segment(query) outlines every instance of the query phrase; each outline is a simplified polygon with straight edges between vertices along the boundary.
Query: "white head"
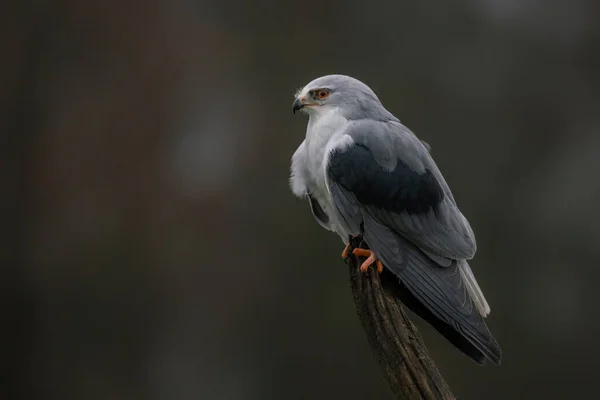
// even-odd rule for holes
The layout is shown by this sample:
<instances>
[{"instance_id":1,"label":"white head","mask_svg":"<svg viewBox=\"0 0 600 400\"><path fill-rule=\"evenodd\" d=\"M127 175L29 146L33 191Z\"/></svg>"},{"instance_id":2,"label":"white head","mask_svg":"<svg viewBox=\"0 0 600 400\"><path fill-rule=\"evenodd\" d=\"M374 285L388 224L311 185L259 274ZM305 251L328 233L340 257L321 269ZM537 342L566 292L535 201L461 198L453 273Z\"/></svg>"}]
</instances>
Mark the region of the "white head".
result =
<instances>
[{"instance_id":1,"label":"white head","mask_svg":"<svg viewBox=\"0 0 600 400\"><path fill-rule=\"evenodd\" d=\"M378 120L398 120L385 109L374 92L364 83L354 78L343 75L328 75L313 80L295 94L295 99L293 105L293 112L300 110L311 115L316 115L336 109L347 119L352 120L366 118Z\"/></svg>"}]
</instances>

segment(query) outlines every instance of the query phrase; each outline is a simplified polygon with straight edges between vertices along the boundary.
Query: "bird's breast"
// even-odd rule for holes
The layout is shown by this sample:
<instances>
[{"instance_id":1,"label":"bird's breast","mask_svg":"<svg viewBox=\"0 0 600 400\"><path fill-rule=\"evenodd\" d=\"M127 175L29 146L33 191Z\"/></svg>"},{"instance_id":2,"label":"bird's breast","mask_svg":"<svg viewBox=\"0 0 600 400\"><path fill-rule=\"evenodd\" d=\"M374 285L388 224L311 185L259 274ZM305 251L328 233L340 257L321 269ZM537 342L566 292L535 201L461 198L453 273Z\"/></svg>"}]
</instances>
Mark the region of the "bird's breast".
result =
<instances>
[{"instance_id":1,"label":"bird's breast","mask_svg":"<svg viewBox=\"0 0 600 400\"><path fill-rule=\"evenodd\" d=\"M311 182L311 192L323 210L330 219L330 228L335 231L344 239L348 234L342 230L337 220L337 214L330 194L327 187L326 176L327 153L331 148L344 133L349 123L347 119L334 113L322 115L317 118L311 117L307 129L307 134L305 142L307 147L307 169L309 173Z\"/></svg>"},{"instance_id":2,"label":"bird's breast","mask_svg":"<svg viewBox=\"0 0 600 400\"><path fill-rule=\"evenodd\" d=\"M310 164L309 168L314 178L320 180L324 185L324 169L327 156L327 152L330 142L343 133L347 127L349 121L334 111L315 117L311 116L307 129L307 134L306 138L308 161Z\"/></svg>"}]
</instances>

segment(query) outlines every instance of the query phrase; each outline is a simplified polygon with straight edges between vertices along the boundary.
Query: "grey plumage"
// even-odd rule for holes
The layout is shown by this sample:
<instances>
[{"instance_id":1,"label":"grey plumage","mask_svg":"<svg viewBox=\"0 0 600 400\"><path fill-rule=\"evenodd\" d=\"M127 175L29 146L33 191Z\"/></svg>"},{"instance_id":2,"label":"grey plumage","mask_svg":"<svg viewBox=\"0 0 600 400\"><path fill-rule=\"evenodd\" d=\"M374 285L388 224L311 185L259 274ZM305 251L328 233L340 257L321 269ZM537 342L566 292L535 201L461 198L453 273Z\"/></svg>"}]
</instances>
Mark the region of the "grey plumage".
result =
<instances>
[{"instance_id":1,"label":"grey plumage","mask_svg":"<svg viewBox=\"0 0 600 400\"><path fill-rule=\"evenodd\" d=\"M474 235L468 222L458 209L449 188L430 155L414 135L398 122L384 122L365 119L350 123L343 133L352 138L354 146L364 146L371 155L370 163L377 163L382 171L369 173L365 171L366 165L355 163L356 173L361 174L353 183L354 188L345 188L350 191L366 181L371 191L377 180L387 172L394 171L400 162L417 175L432 175L432 185L421 184L415 190L422 191L412 196L417 205L424 201L423 196L436 196L431 191L440 191L439 196L441 200L433 207L421 212L395 211L391 207L401 207L405 203L397 202L383 209L375 206L367 207L374 213L387 222L391 228L407 237L420 248L442 257L454 259L470 259L475 255L476 247ZM356 160L351 153L351 148L331 153L338 160L330 159L329 187L336 201L343 202L350 194L341 195L340 181L347 181L347 173L351 163ZM354 228L361 217L360 213L350 216L345 207L338 203L337 210L346 220L355 217ZM338 162L345 162L336 176L331 173L331 167ZM402 187L397 178L390 189L413 190L409 187ZM350 233L357 233L355 228Z\"/></svg>"},{"instance_id":2,"label":"grey plumage","mask_svg":"<svg viewBox=\"0 0 600 400\"><path fill-rule=\"evenodd\" d=\"M475 236L467 220L459 210L451 191L429 152L429 145L420 140L381 104L374 92L359 80L341 75L330 75L314 80L297 94L294 109L301 109L310 114L306 137L292 157L291 187L295 194L308 199L313 214L321 226L338 234L345 244L351 236L362 235L365 241L388 270L395 274L417 300L435 317L458 333L466 342L452 341L477 362L482 362L484 356L497 364L501 360L501 349L483 321L490 309L467 262L476 252Z\"/></svg>"}]
</instances>

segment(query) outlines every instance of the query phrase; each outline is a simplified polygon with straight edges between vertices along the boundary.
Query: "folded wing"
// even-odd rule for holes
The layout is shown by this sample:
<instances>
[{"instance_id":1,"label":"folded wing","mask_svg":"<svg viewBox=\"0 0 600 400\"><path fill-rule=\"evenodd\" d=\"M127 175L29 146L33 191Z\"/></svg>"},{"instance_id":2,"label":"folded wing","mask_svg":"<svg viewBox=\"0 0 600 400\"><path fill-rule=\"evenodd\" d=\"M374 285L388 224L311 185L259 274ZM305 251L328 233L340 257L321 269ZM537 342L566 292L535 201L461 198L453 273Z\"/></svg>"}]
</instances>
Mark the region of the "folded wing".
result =
<instances>
[{"instance_id":1,"label":"folded wing","mask_svg":"<svg viewBox=\"0 0 600 400\"><path fill-rule=\"evenodd\" d=\"M472 345L474 349L462 350L478 361L472 354L480 354L495 362L500 360L500 347L489 331L483 319L484 313L478 298L471 290L476 281L465 276L461 269L462 262L470 272L465 260L473 257L476 250L474 235L466 219L459 210L445 181L424 145L407 129L400 124L371 121L359 121L350 126L346 134L350 136L352 144L335 149L330 154L326 170L328 186L340 220L352 234L363 234L366 242L389 270L395 274L421 304L434 316L458 333Z\"/></svg>"}]
</instances>

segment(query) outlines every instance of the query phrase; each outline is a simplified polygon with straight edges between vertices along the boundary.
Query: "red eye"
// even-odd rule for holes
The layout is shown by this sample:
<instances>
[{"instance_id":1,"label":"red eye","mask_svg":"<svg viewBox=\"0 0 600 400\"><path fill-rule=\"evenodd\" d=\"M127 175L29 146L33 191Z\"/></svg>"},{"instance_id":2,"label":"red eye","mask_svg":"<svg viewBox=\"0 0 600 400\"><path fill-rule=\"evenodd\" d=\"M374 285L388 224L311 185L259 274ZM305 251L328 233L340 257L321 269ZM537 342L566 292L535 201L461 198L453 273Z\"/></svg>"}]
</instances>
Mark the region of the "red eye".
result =
<instances>
[{"instance_id":1,"label":"red eye","mask_svg":"<svg viewBox=\"0 0 600 400\"><path fill-rule=\"evenodd\" d=\"M327 90L320 90L319 92L318 90L317 97L320 99L326 99L328 97L329 93L329 91Z\"/></svg>"}]
</instances>

